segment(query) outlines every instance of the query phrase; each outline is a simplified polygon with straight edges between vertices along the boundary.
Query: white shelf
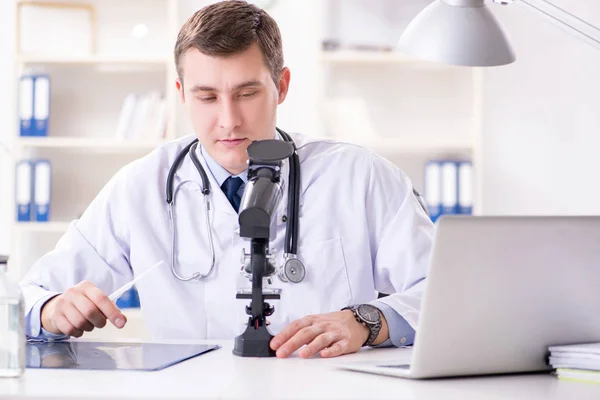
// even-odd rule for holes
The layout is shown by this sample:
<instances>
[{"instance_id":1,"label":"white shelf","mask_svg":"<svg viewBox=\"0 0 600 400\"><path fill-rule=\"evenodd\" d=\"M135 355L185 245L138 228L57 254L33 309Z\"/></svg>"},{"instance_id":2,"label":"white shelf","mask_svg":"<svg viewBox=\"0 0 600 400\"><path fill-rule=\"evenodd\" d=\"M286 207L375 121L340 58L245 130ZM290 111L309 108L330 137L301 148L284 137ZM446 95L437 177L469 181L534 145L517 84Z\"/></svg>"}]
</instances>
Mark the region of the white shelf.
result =
<instances>
[{"instance_id":1,"label":"white shelf","mask_svg":"<svg viewBox=\"0 0 600 400\"><path fill-rule=\"evenodd\" d=\"M139 57L123 56L98 55L80 56L71 57L63 56L42 55L28 54L22 54L17 56L18 62L25 65L39 64L54 65L90 66L113 65L124 67L144 68L151 67L167 68L171 60L161 57L151 57L143 56Z\"/></svg>"},{"instance_id":2,"label":"white shelf","mask_svg":"<svg viewBox=\"0 0 600 400\"><path fill-rule=\"evenodd\" d=\"M19 222L15 223L16 230L23 233L27 232L30 233L64 233L70 225L70 222L60 222Z\"/></svg>"},{"instance_id":3,"label":"white shelf","mask_svg":"<svg viewBox=\"0 0 600 400\"><path fill-rule=\"evenodd\" d=\"M21 137L16 140L16 145L22 148L39 148L62 149L72 149L85 150L93 152L125 152L148 151L152 150L163 142L139 141L122 141L115 139L76 137Z\"/></svg>"},{"instance_id":4,"label":"white shelf","mask_svg":"<svg viewBox=\"0 0 600 400\"><path fill-rule=\"evenodd\" d=\"M439 69L448 69L453 67L451 66L432 62L415 58L406 54L396 51L342 50L333 50L329 51L323 50L320 54L321 61L332 63L354 64L358 63L379 64L393 63L410 64L418 65L419 67L423 67Z\"/></svg>"},{"instance_id":5,"label":"white shelf","mask_svg":"<svg viewBox=\"0 0 600 400\"><path fill-rule=\"evenodd\" d=\"M375 152L384 154L395 153L407 154L414 153L463 152L470 152L473 148L473 143L467 140L459 140L448 138L430 138L426 137L422 138L384 138L380 137L371 139L335 138L324 137L325 140L329 139L358 145L369 149Z\"/></svg>"}]
</instances>

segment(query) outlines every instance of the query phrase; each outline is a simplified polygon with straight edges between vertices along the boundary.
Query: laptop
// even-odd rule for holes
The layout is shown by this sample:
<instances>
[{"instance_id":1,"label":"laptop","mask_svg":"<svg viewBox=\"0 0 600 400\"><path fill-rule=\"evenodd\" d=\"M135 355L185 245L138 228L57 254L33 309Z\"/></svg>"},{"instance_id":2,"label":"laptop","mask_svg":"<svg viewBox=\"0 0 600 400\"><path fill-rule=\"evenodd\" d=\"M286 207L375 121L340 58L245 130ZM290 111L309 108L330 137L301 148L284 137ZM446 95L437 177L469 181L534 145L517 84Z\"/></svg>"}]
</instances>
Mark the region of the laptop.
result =
<instances>
[{"instance_id":1,"label":"laptop","mask_svg":"<svg viewBox=\"0 0 600 400\"><path fill-rule=\"evenodd\" d=\"M337 364L344 369L414 379L533 372L551 370L547 362L549 345L600 342L600 217L487 217L447 216L438 220L433 249L416 337L409 363L403 362L377 361Z\"/></svg>"}]
</instances>

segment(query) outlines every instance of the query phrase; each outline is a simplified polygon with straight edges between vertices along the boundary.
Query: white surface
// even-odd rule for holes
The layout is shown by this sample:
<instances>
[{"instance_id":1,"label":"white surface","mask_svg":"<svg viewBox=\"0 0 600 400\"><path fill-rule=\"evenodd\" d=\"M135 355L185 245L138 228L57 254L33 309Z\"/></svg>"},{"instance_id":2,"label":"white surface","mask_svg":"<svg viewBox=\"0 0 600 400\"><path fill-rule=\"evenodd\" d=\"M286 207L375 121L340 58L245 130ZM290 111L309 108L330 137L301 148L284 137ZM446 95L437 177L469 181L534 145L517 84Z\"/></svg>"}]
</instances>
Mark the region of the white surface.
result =
<instances>
[{"instance_id":1,"label":"white surface","mask_svg":"<svg viewBox=\"0 0 600 400\"><path fill-rule=\"evenodd\" d=\"M338 140L368 148L377 153L382 153L387 154L394 153L398 154L407 153L425 153L451 151L462 152L470 152L473 148L473 143L467 138L460 140L455 140L442 136L434 137L436 136L428 137L425 134L420 137L418 135L403 137L375 137L369 138L349 137L335 138Z\"/></svg>"},{"instance_id":2,"label":"white surface","mask_svg":"<svg viewBox=\"0 0 600 400\"><path fill-rule=\"evenodd\" d=\"M10 227L15 218L13 190L14 164L10 154L10 146L7 152L3 146L9 146L13 137L15 129L19 129L16 117L18 111L17 100L14 94L18 92L18 81L13 72L15 33L15 1L0 1L0 48L0 87L8 89L0 91L0 143L0 181L3 187L0 197L0 254L8 254L10 250Z\"/></svg>"},{"instance_id":3,"label":"white surface","mask_svg":"<svg viewBox=\"0 0 600 400\"><path fill-rule=\"evenodd\" d=\"M122 55L124 56L98 55L79 56L69 54L62 56L38 54L22 54L18 56L18 62L25 64L71 64L75 65L80 64L84 65L103 64L125 64L129 67L145 67L154 66L162 68L166 68L168 64L173 61L165 57L157 56L135 56Z\"/></svg>"},{"instance_id":4,"label":"white surface","mask_svg":"<svg viewBox=\"0 0 600 400\"><path fill-rule=\"evenodd\" d=\"M159 398L172 399L195 398L250 399L254 398L269 399L444 399L534 400L575 399L581 400L596 399L600 396L600 386L561 381L549 374L502 376L468 379L457 379L414 381L341 370L336 367L335 363L351 361L396 360L404 363L410 359L410 349L372 349L338 358L326 359L315 358L306 360L294 356L288 359L264 358L242 358L232 355L232 342L215 342L223 347L157 372L58 370L27 369L24 378L0 381L0 395L3 400L16 399L36 399Z\"/></svg>"},{"instance_id":5,"label":"white surface","mask_svg":"<svg viewBox=\"0 0 600 400\"><path fill-rule=\"evenodd\" d=\"M93 52L93 40L94 28L92 20L92 10L83 8L48 7L37 4L33 5L22 2L20 17L21 17L20 36L20 51L27 53L43 52L51 54L89 54ZM75 36L73 32L79 32Z\"/></svg>"},{"instance_id":6,"label":"white surface","mask_svg":"<svg viewBox=\"0 0 600 400\"><path fill-rule=\"evenodd\" d=\"M320 54L320 60L333 63L347 63L351 64L358 63L384 63L407 64L413 64L420 67L431 68L448 69L453 67L447 65L434 63L419 59L398 51L388 51L386 52L378 51L338 50L340 51L322 51Z\"/></svg>"},{"instance_id":7,"label":"white surface","mask_svg":"<svg viewBox=\"0 0 600 400\"><path fill-rule=\"evenodd\" d=\"M577 15L570 13L565 9L546 0L521 0L518 4L528 9L539 18L545 18L567 34L572 36L593 46L600 51L600 28L591 24L585 20L589 20L587 14L583 20Z\"/></svg>"},{"instance_id":8,"label":"white surface","mask_svg":"<svg viewBox=\"0 0 600 400\"><path fill-rule=\"evenodd\" d=\"M76 149L91 151L124 151L151 150L158 146L161 142L157 141L123 140L107 138L65 137L32 137L28 138L22 137L16 140L17 146L26 147Z\"/></svg>"},{"instance_id":9,"label":"white surface","mask_svg":"<svg viewBox=\"0 0 600 400\"><path fill-rule=\"evenodd\" d=\"M47 232L64 233L67 229L70 223L68 222L20 222L15 224L14 226L17 231L28 232Z\"/></svg>"},{"instance_id":10,"label":"white surface","mask_svg":"<svg viewBox=\"0 0 600 400\"><path fill-rule=\"evenodd\" d=\"M560 214L579 215L600 214L600 186L596 184L600 161L598 157L600 146L600 114L598 110L598 94L600 90L600 51L566 34L551 23L522 7L498 6L492 8L506 29L518 55L517 62L510 66L484 70L484 97L482 159L483 210L487 214L523 214L546 215ZM600 25L600 2L592 0L556 2L581 17Z\"/></svg>"}]
</instances>

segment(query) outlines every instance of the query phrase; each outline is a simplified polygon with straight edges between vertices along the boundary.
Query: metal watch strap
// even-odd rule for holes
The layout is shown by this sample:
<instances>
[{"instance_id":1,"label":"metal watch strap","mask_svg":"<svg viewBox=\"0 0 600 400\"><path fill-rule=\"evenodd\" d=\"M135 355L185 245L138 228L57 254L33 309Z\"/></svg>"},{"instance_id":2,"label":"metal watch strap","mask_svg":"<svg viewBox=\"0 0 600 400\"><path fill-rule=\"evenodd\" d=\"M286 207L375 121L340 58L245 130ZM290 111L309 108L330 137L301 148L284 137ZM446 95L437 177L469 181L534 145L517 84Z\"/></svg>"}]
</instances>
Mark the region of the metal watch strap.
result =
<instances>
[{"instance_id":1,"label":"metal watch strap","mask_svg":"<svg viewBox=\"0 0 600 400\"><path fill-rule=\"evenodd\" d=\"M371 346L378 336L380 332L382 325L381 320L379 324L371 324L362 319L358 313L358 309L359 305L352 305L341 309L344 310L351 310L357 322L361 324L366 326L369 330L369 336L365 342L362 346Z\"/></svg>"}]
</instances>

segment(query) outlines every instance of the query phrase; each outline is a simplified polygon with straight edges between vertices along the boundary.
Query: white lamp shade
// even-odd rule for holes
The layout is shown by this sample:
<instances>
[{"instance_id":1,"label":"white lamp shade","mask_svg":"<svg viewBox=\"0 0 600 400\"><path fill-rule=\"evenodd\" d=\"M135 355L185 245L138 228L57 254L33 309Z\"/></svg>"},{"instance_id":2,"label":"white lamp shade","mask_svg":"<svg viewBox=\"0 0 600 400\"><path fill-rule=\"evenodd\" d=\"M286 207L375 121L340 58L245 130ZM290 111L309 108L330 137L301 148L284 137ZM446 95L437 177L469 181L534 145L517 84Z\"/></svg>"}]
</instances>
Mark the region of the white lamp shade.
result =
<instances>
[{"instance_id":1,"label":"white lamp shade","mask_svg":"<svg viewBox=\"0 0 600 400\"><path fill-rule=\"evenodd\" d=\"M436 0L413 19L404 32L398 44L398 50L422 59L456 65L467 66L496 66L509 64L515 61L515 54L501 26L482 0Z\"/></svg>"}]
</instances>

